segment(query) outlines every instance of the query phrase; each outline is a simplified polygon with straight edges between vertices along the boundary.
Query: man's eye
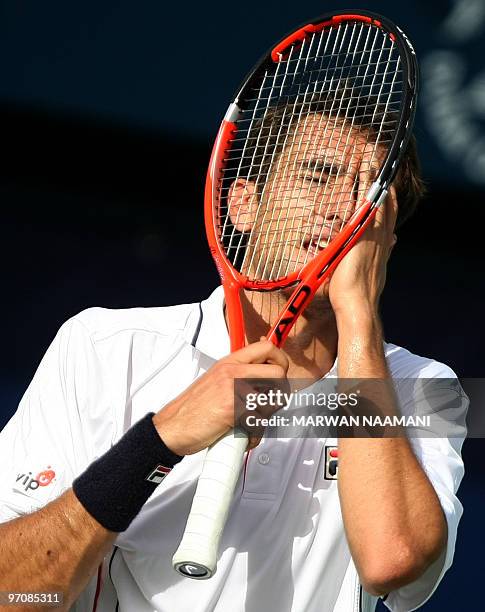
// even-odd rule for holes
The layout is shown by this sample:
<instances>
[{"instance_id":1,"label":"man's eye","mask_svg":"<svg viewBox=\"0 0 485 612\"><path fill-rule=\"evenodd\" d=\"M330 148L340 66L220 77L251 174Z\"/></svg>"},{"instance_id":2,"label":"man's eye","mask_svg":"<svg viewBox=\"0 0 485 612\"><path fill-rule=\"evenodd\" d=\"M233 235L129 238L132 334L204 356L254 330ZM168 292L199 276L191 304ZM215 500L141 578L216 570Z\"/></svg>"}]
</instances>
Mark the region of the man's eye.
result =
<instances>
[{"instance_id":1,"label":"man's eye","mask_svg":"<svg viewBox=\"0 0 485 612\"><path fill-rule=\"evenodd\" d=\"M322 173L318 175L308 174L303 175L303 179L308 182L310 182L318 184L323 184L327 181L329 177L328 173Z\"/></svg>"}]
</instances>

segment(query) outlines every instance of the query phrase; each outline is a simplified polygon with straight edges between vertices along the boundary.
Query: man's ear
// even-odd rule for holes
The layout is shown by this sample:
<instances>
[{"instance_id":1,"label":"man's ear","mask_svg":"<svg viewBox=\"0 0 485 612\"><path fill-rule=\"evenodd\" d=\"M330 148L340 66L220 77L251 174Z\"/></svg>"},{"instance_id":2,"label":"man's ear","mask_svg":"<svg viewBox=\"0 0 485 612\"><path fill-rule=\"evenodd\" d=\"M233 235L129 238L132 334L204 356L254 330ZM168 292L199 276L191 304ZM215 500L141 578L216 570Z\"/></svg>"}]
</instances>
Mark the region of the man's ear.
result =
<instances>
[{"instance_id":1,"label":"man's ear","mask_svg":"<svg viewBox=\"0 0 485 612\"><path fill-rule=\"evenodd\" d=\"M252 228L256 217L257 203L257 197L255 183L245 179L238 179L233 182L229 188L227 197L229 217L236 230L242 232L249 232Z\"/></svg>"}]
</instances>

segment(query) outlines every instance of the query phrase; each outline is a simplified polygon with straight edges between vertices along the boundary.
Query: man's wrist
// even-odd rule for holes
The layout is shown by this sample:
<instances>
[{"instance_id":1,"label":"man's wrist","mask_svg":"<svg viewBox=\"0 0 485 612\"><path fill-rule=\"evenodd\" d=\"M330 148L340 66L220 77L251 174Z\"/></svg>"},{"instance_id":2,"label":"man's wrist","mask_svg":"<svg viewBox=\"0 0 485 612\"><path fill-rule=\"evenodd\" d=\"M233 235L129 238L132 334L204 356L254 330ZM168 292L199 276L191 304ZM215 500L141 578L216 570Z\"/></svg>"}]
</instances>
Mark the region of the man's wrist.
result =
<instances>
[{"instance_id":1,"label":"man's wrist","mask_svg":"<svg viewBox=\"0 0 485 612\"><path fill-rule=\"evenodd\" d=\"M335 313L338 331L338 372L340 377L347 378L384 378L388 375L384 351L382 325L376 306L370 302L361 301L359 302L350 302L348 306L340 309Z\"/></svg>"},{"instance_id":2,"label":"man's wrist","mask_svg":"<svg viewBox=\"0 0 485 612\"><path fill-rule=\"evenodd\" d=\"M378 305L370 301L362 300L350 300L345 304L334 308L334 311L339 335L349 333L356 335L364 335L371 334L374 338L377 332L382 337L382 327L378 309Z\"/></svg>"},{"instance_id":3,"label":"man's wrist","mask_svg":"<svg viewBox=\"0 0 485 612\"><path fill-rule=\"evenodd\" d=\"M155 428L162 442L170 451L179 456L184 456L188 453L186 448L178 442L178 438L181 436L177 435L178 429L177 427L172 433L170 409L164 409L155 414L152 420Z\"/></svg>"},{"instance_id":4,"label":"man's wrist","mask_svg":"<svg viewBox=\"0 0 485 612\"><path fill-rule=\"evenodd\" d=\"M73 482L73 492L87 511L97 522L110 531L119 532L126 530L149 497L167 474L182 458L169 449L160 438L153 422L153 413L148 413L128 430L113 447L95 461L79 476Z\"/></svg>"}]
</instances>

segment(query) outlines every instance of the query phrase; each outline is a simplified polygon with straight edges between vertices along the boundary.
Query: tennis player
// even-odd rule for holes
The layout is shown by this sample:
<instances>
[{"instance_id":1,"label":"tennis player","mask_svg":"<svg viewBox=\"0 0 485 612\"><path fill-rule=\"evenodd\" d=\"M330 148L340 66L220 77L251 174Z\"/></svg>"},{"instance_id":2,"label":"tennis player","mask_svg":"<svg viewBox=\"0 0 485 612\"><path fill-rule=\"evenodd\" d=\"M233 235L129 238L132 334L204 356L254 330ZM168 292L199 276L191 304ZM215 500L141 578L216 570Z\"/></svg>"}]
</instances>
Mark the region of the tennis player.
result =
<instances>
[{"instance_id":1,"label":"tennis player","mask_svg":"<svg viewBox=\"0 0 485 612\"><path fill-rule=\"evenodd\" d=\"M250 438L251 451L239 482L222 539L216 575L206 581L191 580L175 573L170 562L182 535L206 448L234 425L233 379L299 377L315 381L324 377L392 379L439 378L466 402L453 372L446 366L384 341L378 309L388 258L396 241L395 226L411 214L422 192L415 149L411 144L391 194L364 235L343 260L293 330L283 351L263 339L276 297L264 294L244 301L248 346L230 355L221 287L199 304L128 310L87 309L64 324L45 355L15 415L0 435L0 547L0 591L35 595L46 603L63 598L61 609L142 612L212 612L343 612L373 610L379 597L395 612L414 610L430 597L452 561L461 506L455 494L463 474L460 439L391 437L382 439ZM414 413L419 399L397 387L380 396L382 411ZM255 189L250 180L233 185L230 205L248 215ZM307 205L319 201L317 185L297 196ZM328 459L338 451L338 469L329 470ZM37 609L24 598L21 610ZM257 413L269 417L274 407Z\"/></svg>"}]
</instances>

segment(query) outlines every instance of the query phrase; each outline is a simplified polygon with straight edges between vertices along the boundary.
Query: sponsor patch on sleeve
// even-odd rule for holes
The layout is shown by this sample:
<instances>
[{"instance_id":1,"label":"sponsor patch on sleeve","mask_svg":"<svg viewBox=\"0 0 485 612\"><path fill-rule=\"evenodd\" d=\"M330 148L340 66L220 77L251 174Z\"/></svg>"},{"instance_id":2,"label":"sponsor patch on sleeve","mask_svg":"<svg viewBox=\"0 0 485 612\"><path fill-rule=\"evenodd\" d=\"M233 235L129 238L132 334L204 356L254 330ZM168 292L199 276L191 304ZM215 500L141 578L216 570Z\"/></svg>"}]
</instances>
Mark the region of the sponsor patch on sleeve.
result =
<instances>
[{"instance_id":1,"label":"sponsor patch on sleeve","mask_svg":"<svg viewBox=\"0 0 485 612\"><path fill-rule=\"evenodd\" d=\"M41 502L49 500L57 487L56 471L49 464L42 469L38 470L22 470L16 475L12 488L14 492L33 498Z\"/></svg>"}]
</instances>

